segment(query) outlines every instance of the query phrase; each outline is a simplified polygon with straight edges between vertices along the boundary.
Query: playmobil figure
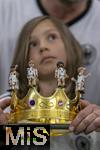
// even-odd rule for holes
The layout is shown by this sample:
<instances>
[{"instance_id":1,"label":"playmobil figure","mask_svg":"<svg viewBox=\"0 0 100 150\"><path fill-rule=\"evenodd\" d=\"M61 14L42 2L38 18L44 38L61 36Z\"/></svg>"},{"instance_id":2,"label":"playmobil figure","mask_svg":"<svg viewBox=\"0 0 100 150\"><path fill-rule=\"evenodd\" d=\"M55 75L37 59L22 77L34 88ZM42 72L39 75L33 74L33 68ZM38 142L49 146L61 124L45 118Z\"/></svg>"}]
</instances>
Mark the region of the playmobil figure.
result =
<instances>
[{"instance_id":1,"label":"playmobil figure","mask_svg":"<svg viewBox=\"0 0 100 150\"><path fill-rule=\"evenodd\" d=\"M64 87L65 85L65 79L69 77L66 72L66 69L64 67L64 63L60 61L57 63L57 67L55 71L55 77L57 78L58 82L58 86L60 86Z\"/></svg>"},{"instance_id":2,"label":"playmobil figure","mask_svg":"<svg viewBox=\"0 0 100 150\"><path fill-rule=\"evenodd\" d=\"M14 90L14 89L18 90L19 88L18 76L18 72L16 71L18 66L18 65L13 66L15 67L11 67L11 68L8 80L10 87L10 89Z\"/></svg>"},{"instance_id":3,"label":"playmobil figure","mask_svg":"<svg viewBox=\"0 0 100 150\"><path fill-rule=\"evenodd\" d=\"M33 60L29 61L29 67L27 69L27 74L28 82L29 86L36 86L37 79L38 75L38 72L34 65L33 61L31 61Z\"/></svg>"}]
</instances>

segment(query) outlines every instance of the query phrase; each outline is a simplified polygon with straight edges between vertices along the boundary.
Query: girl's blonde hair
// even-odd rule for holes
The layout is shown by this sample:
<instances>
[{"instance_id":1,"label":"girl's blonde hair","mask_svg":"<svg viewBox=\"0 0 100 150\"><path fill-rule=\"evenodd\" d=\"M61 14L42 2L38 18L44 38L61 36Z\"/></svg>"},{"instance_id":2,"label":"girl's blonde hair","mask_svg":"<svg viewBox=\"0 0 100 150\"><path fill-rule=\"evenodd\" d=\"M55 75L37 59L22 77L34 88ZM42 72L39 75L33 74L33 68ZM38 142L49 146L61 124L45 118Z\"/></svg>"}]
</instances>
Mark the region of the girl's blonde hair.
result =
<instances>
[{"instance_id":1,"label":"girl's blonde hair","mask_svg":"<svg viewBox=\"0 0 100 150\"><path fill-rule=\"evenodd\" d=\"M47 19L51 21L55 26L60 34L63 41L66 49L67 61L67 73L71 78L72 76L76 77L77 73L77 68L81 66L82 62L82 50L79 44L75 38L74 37L69 30L67 26L66 26L57 19L53 17L49 16L42 16L35 18L26 23L23 28L19 36L19 37L16 48L15 56L13 60L13 64L11 65L18 65L19 79L20 84L19 85L20 89L18 93L20 97L22 97L26 95L28 89L27 85L28 83L27 78L27 74L26 70L28 63L29 59L28 56L29 52L30 38L31 34L36 26L43 21L47 20ZM69 83L67 83L67 92L70 93L68 92L72 89Z\"/></svg>"}]
</instances>

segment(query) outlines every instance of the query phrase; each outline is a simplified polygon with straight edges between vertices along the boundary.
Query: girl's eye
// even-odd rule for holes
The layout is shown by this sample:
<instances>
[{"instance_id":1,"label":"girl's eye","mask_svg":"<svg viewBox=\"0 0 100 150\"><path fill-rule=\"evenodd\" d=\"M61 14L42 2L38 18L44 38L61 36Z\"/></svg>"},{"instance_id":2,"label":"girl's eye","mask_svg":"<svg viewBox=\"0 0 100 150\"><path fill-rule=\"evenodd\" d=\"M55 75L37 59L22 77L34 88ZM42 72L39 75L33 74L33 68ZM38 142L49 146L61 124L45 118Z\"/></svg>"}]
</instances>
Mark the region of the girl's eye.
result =
<instances>
[{"instance_id":1,"label":"girl's eye","mask_svg":"<svg viewBox=\"0 0 100 150\"><path fill-rule=\"evenodd\" d=\"M30 42L29 46L30 48L35 47L39 44L35 41L31 41L33 42Z\"/></svg>"},{"instance_id":2,"label":"girl's eye","mask_svg":"<svg viewBox=\"0 0 100 150\"><path fill-rule=\"evenodd\" d=\"M49 36L48 34L48 39L49 41L53 41L53 40L57 39L57 35L55 34L50 34Z\"/></svg>"}]
</instances>

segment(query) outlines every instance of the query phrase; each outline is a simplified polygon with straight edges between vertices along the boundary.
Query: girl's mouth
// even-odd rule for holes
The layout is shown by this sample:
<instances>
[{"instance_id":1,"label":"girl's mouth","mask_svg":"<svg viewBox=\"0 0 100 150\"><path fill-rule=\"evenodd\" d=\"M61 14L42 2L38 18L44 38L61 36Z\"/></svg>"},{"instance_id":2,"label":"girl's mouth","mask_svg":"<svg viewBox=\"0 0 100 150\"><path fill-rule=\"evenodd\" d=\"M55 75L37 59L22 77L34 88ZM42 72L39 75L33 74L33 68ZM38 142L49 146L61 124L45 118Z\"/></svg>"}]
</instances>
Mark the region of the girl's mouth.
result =
<instances>
[{"instance_id":1,"label":"girl's mouth","mask_svg":"<svg viewBox=\"0 0 100 150\"><path fill-rule=\"evenodd\" d=\"M46 56L42 58L41 63L47 62L51 61L57 57L51 56Z\"/></svg>"}]
</instances>

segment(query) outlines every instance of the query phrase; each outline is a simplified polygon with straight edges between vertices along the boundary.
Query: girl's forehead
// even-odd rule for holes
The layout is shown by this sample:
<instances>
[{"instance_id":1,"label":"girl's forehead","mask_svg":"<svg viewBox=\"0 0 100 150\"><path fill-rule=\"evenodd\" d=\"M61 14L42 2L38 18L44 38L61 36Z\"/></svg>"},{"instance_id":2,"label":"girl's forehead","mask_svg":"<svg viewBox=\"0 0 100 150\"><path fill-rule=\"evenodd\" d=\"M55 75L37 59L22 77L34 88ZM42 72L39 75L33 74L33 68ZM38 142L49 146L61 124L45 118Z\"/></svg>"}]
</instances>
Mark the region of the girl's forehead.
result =
<instances>
[{"instance_id":1,"label":"girl's forehead","mask_svg":"<svg viewBox=\"0 0 100 150\"><path fill-rule=\"evenodd\" d=\"M44 20L38 23L34 29L33 28L32 34L37 33L42 31L43 32L51 30L59 31L58 30L56 26L51 20L47 19L45 20Z\"/></svg>"},{"instance_id":2,"label":"girl's forehead","mask_svg":"<svg viewBox=\"0 0 100 150\"><path fill-rule=\"evenodd\" d=\"M44 19L46 20L41 20L43 21L39 22L35 28L40 26L44 26L48 27L50 26L51 27L55 27L55 26L53 21L49 19ZM48 25L49 26L47 26L47 25Z\"/></svg>"}]
</instances>

